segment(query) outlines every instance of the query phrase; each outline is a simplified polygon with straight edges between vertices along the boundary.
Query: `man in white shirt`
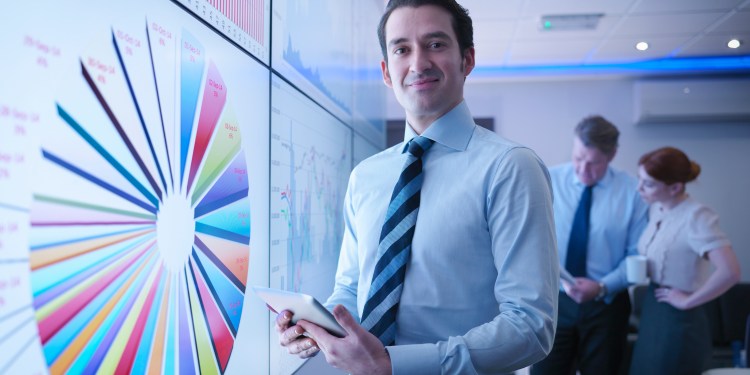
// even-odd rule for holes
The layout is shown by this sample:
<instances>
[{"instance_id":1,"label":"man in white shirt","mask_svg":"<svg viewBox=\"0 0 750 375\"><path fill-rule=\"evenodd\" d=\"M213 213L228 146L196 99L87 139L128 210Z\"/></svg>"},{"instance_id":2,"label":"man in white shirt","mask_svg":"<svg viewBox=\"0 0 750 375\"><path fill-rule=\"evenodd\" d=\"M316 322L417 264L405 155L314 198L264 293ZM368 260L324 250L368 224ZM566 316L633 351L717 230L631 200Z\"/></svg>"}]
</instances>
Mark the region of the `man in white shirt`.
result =
<instances>
[{"instance_id":1,"label":"man in white shirt","mask_svg":"<svg viewBox=\"0 0 750 375\"><path fill-rule=\"evenodd\" d=\"M453 0L392 0L382 18L379 34L384 60L381 64L385 84L393 89L397 99L406 111L405 141L360 163L351 174L344 209L345 231L333 295L326 304L347 332L347 337L335 338L319 327L304 320L290 327L291 313L282 311L276 320L280 344L290 352L304 358L323 351L329 364L354 374L508 373L543 358L551 347L555 322L559 271L556 252L550 181L545 166L532 151L475 125L463 97L464 81L475 65L471 20L466 11ZM388 240L383 222L399 214L390 210L389 201L413 142L429 144L421 157L423 182L415 195L418 214L416 223L399 254L408 254L394 306L388 310L395 322L366 329L369 305L380 265L379 245Z\"/></svg>"},{"instance_id":2,"label":"man in white shirt","mask_svg":"<svg viewBox=\"0 0 750 375\"><path fill-rule=\"evenodd\" d=\"M554 345L550 355L532 368L531 375L570 374L578 370L582 374L618 374L625 350L630 304L625 273L625 256L637 254L637 242L647 222L647 207L636 191L637 181L625 172L609 166L617 151L619 132L613 124L601 116L590 116L582 120L576 127L571 162L550 168L554 194L554 209L560 266L567 269L575 278L574 282L564 282L559 295L559 313ZM575 233L576 219L585 190L590 192L589 209L586 236L582 241ZM579 258L577 266L574 261L576 238L586 248Z\"/></svg>"}]
</instances>

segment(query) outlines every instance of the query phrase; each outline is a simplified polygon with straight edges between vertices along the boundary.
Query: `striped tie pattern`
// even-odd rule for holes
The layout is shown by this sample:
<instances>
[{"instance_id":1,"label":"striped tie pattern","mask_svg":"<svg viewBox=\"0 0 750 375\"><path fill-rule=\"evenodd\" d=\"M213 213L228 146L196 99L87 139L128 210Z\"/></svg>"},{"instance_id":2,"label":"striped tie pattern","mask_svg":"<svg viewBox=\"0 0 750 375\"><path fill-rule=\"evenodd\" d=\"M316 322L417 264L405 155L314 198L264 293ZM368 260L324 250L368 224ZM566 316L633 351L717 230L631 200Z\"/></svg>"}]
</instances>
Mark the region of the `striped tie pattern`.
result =
<instances>
[{"instance_id":1,"label":"striped tie pattern","mask_svg":"<svg viewBox=\"0 0 750 375\"><path fill-rule=\"evenodd\" d=\"M377 255L378 259L374 271L371 285L362 316L361 325L379 338L384 345L393 345L395 340L396 326L395 321L411 248L420 201L420 192L423 178L422 171L422 157L435 141L419 136L410 141L408 147L409 155L393 192L381 232Z\"/></svg>"}]
</instances>

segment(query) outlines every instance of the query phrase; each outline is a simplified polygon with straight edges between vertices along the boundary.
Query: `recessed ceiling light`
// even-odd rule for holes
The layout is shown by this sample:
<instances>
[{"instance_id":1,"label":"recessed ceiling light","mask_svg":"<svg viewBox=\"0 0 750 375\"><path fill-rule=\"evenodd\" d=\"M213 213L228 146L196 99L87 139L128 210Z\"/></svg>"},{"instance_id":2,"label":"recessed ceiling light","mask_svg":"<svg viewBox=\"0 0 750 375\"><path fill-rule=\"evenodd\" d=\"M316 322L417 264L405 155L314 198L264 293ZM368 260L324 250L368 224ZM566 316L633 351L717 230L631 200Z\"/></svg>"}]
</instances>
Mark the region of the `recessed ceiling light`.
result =
<instances>
[{"instance_id":1,"label":"recessed ceiling light","mask_svg":"<svg viewBox=\"0 0 750 375\"><path fill-rule=\"evenodd\" d=\"M649 48L649 44L646 42L638 42L635 46L636 49L640 51L644 51L648 49Z\"/></svg>"},{"instance_id":2,"label":"recessed ceiling light","mask_svg":"<svg viewBox=\"0 0 750 375\"><path fill-rule=\"evenodd\" d=\"M734 49L739 48L742 42L737 39L731 39L727 44L728 47Z\"/></svg>"}]
</instances>

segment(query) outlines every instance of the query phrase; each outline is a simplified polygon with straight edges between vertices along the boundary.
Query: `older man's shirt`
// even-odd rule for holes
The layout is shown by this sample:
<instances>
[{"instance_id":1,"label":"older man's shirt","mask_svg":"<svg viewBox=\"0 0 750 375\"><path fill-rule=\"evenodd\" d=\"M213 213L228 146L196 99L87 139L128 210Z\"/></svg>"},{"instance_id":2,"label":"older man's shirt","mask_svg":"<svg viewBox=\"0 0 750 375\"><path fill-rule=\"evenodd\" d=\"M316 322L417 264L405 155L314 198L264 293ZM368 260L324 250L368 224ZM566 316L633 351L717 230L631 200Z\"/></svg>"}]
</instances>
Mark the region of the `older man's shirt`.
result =
<instances>
[{"instance_id":1,"label":"older man's shirt","mask_svg":"<svg viewBox=\"0 0 750 375\"><path fill-rule=\"evenodd\" d=\"M628 287L624 260L626 256L637 254L637 245L641 234L646 226L648 207L637 192L637 181L625 172L615 169L610 166L601 180L593 187L586 263L587 277L601 282L606 285L609 294L605 298L605 302L609 303L617 293ZM559 252L560 266L564 268L571 228L580 197L585 186L577 179L572 163L566 163L549 169L554 193L554 211Z\"/></svg>"}]
</instances>

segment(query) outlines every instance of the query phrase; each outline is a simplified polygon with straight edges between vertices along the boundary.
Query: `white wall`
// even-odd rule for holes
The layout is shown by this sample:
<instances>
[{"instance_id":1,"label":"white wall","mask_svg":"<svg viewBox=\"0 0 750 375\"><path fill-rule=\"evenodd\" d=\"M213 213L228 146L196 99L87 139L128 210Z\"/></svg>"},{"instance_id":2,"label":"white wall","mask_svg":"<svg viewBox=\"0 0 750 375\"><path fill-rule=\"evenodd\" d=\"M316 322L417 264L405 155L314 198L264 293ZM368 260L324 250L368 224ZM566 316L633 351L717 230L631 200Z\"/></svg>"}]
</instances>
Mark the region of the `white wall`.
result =
<instances>
[{"instance_id":1,"label":"white wall","mask_svg":"<svg viewBox=\"0 0 750 375\"><path fill-rule=\"evenodd\" d=\"M663 124L635 125L633 119L633 78L590 78L544 81L480 82L467 81L465 97L474 117L494 117L496 131L507 138L531 147L549 166L569 161L574 127L582 117L593 114L602 114L620 129L620 149L612 165L635 175L638 158L644 153L659 147L668 145L680 148L701 166L703 171L696 181L688 185L688 192L697 199L713 207L721 217L721 227L729 236L742 265L742 281L750 282L750 153L750 123L716 124ZM403 118L403 112L391 94L388 105L388 118Z\"/></svg>"}]
</instances>

